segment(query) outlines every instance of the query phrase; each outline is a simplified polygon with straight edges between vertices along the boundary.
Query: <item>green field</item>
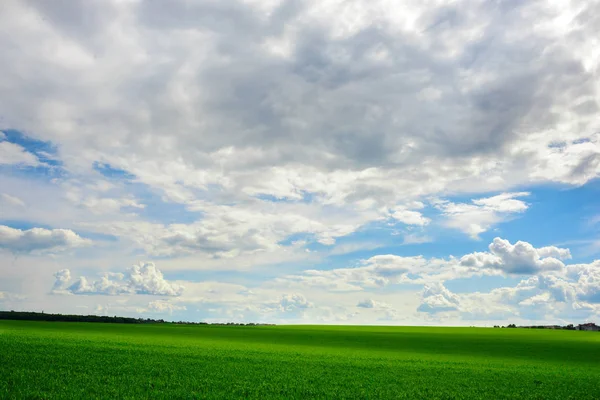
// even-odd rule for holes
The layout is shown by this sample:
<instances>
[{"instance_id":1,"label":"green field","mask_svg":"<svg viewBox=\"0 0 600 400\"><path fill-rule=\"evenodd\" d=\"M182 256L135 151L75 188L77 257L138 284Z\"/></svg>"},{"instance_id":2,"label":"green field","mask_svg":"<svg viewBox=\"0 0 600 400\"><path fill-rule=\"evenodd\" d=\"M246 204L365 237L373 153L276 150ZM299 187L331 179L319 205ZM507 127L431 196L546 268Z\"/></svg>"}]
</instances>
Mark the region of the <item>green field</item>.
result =
<instances>
[{"instance_id":1,"label":"green field","mask_svg":"<svg viewBox=\"0 0 600 400\"><path fill-rule=\"evenodd\" d=\"M115 324L13 321L0 321L0 399L103 398L107 399L142 398L280 398L284 399L297 398L473 398L600 399L600 333L590 332L512 329L395 327L275 326L246 327L242 326L129 325Z\"/></svg>"}]
</instances>

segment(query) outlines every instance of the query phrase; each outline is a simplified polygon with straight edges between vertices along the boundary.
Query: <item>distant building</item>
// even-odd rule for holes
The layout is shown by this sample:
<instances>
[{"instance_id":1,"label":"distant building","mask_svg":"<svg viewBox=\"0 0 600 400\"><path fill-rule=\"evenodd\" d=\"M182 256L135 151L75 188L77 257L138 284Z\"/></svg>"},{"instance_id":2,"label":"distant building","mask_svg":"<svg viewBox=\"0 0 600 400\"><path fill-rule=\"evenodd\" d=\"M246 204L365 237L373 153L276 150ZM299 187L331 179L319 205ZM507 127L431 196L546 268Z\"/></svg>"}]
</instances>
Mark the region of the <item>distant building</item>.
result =
<instances>
[{"instance_id":1,"label":"distant building","mask_svg":"<svg viewBox=\"0 0 600 400\"><path fill-rule=\"evenodd\" d=\"M600 326L598 326L594 323L584 323L586 324L581 324L577 326L576 330L589 331L600 331Z\"/></svg>"}]
</instances>

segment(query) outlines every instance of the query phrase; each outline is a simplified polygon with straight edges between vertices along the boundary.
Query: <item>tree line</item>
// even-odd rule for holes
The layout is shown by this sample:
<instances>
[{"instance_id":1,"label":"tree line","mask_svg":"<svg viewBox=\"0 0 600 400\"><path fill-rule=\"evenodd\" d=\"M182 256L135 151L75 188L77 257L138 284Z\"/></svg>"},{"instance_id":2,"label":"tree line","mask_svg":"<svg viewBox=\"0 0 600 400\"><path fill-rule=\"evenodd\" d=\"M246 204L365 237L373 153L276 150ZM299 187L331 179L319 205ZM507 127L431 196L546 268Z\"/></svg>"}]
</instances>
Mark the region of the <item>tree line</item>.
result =
<instances>
[{"instance_id":1,"label":"tree line","mask_svg":"<svg viewBox=\"0 0 600 400\"><path fill-rule=\"evenodd\" d=\"M0 320L16 320L39 321L79 322L113 323L132 324L174 324L195 325L210 325L207 322L189 322L185 321L171 322L160 319L123 317L115 316L85 315L53 314L35 312L15 311L0 311ZM246 323L238 323L229 322L225 323L212 323L211 325L227 325L246 326L269 325L274 325L272 324Z\"/></svg>"}]
</instances>

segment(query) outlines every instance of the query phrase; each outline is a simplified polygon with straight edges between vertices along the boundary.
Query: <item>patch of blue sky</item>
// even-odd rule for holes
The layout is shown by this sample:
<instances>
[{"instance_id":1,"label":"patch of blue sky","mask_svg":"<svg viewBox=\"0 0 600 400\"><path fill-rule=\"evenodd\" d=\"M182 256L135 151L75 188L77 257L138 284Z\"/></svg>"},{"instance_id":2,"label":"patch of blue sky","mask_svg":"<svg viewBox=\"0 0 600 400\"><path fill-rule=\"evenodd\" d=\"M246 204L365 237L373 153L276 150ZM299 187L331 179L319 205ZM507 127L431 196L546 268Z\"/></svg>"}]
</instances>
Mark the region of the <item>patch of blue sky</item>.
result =
<instances>
[{"instance_id":1,"label":"patch of blue sky","mask_svg":"<svg viewBox=\"0 0 600 400\"><path fill-rule=\"evenodd\" d=\"M398 293L404 291L419 291L423 289L423 284L419 283L409 283L393 284L393 283L385 286L374 288L376 289L369 289L369 290L378 294L391 294Z\"/></svg>"},{"instance_id":2,"label":"patch of blue sky","mask_svg":"<svg viewBox=\"0 0 600 400\"><path fill-rule=\"evenodd\" d=\"M449 280L444 282L444 286L452 292L457 293L470 293L477 292L486 293L491 291L491 290L503 287L514 287L522 280L528 278L525 276L474 276L467 278L461 278Z\"/></svg>"},{"instance_id":3,"label":"patch of blue sky","mask_svg":"<svg viewBox=\"0 0 600 400\"><path fill-rule=\"evenodd\" d=\"M16 165L0 165L0 174L26 179L40 179L45 181L66 176L66 171L61 166L57 166L45 164L41 164L36 166Z\"/></svg>"},{"instance_id":4,"label":"patch of blue sky","mask_svg":"<svg viewBox=\"0 0 600 400\"><path fill-rule=\"evenodd\" d=\"M53 229L53 227L49 225L38 223L34 223L30 221L18 220L5 219L5 220L0 219L0 225L7 226L14 229L24 230L28 230L34 228Z\"/></svg>"},{"instance_id":5,"label":"patch of blue sky","mask_svg":"<svg viewBox=\"0 0 600 400\"><path fill-rule=\"evenodd\" d=\"M33 177L46 180L64 176L65 172L62 167L63 163L58 159L57 152L57 147L50 142L46 141L41 141L28 136L17 130L3 130L3 136L0 136L0 141L7 141L16 144L20 146L37 157L41 164L36 166L20 165L0 165L0 173L20 177L29 178Z\"/></svg>"},{"instance_id":6,"label":"patch of blue sky","mask_svg":"<svg viewBox=\"0 0 600 400\"><path fill-rule=\"evenodd\" d=\"M301 191L302 197L301 199L289 197L280 197L269 194L259 194L255 196L256 198L266 202L281 203L311 203L316 200L318 195L314 193L303 191Z\"/></svg>"},{"instance_id":7,"label":"patch of blue sky","mask_svg":"<svg viewBox=\"0 0 600 400\"><path fill-rule=\"evenodd\" d=\"M29 152L35 154L41 161L51 165L61 165L61 162L56 158L57 152L57 146L48 141L43 141L32 138L17 130L3 130L4 136L3 140L0 136L0 141L7 141L19 145Z\"/></svg>"},{"instance_id":8,"label":"patch of blue sky","mask_svg":"<svg viewBox=\"0 0 600 400\"><path fill-rule=\"evenodd\" d=\"M127 181L136 179L134 175L122 169L116 168L107 163L94 162L93 167L94 169L105 177L109 179L123 180Z\"/></svg>"},{"instance_id":9,"label":"patch of blue sky","mask_svg":"<svg viewBox=\"0 0 600 400\"><path fill-rule=\"evenodd\" d=\"M113 242L117 242L119 238L113 235L94 232L84 231L79 231L78 229L77 234L83 238L88 239L95 241Z\"/></svg>"},{"instance_id":10,"label":"patch of blue sky","mask_svg":"<svg viewBox=\"0 0 600 400\"><path fill-rule=\"evenodd\" d=\"M41 223L29 221L22 220L0 219L0 225L8 226L14 229L24 230L28 230L34 228L40 228L50 230L57 229L57 227ZM118 240L117 236L112 235L73 229L80 237L96 241L105 241L114 242ZM59 229L63 229L62 227L58 227Z\"/></svg>"},{"instance_id":11,"label":"patch of blue sky","mask_svg":"<svg viewBox=\"0 0 600 400\"><path fill-rule=\"evenodd\" d=\"M129 192L142 204L144 204L145 208L129 207L123 208L123 211L128 211L136 213L146 221L168 225L169 224L187 224L195 222L202 218L203 213L199 211L192 211L188 210L185 204L164 201L162 194L147 185L139 182L129 182L128 185Z\"/></svg>"},{"instance_id":12,"label":"patch of blue sky","mask_svg":"<svg viewBox=\"0 0 600 400\"><path fill-rule=\"evenodd\" d=\"M406 244L403 238L407 235L425 236L429 235L429 227L420 227L410 226L400 223L391 223L388 221L379 221L369 223L358 230L346 236L342 237L336 239L336 244L332 250L334 254L332 257L343 257L349 253L354 257L367 258L379 254L395 254L403 256L409 256L424 255L423 250L428 243L422 243ZM335 247L343 249L352 250L339 255L335 255L336 252Z\"/></svg>"},{"instance_id":13,"label":"patch of blue sky","mask_svg":"<svg viewBox=\"0 0 600 400\"><path fill-rule=\"evenodd\" d=\"M206 270L167 271L163 271L165 278L169 280L180 280L192 282L225 282L231 284L238 284L249 288L261 286L266 281L281 276L282 271L276 268L261 269L259 266L251 271L236 271L233 273L229 270L214 271ZM161 266L157 263L159 267Z\"/></svg>"},{"instance_id":14,"label":"patch of blue sky","mask_svg":"<svg viewBox=\"0 0 600 400\"><path fill-rule=\"evenodd\" d=\"M576 144L588 143L591 142L591 139L589 138L580 138L575 140L571 143Z\"/></svg>"},{"instance_id":15,"label":"patch of blue sky","mask_svg":"<svg viewBox=\"0 0 600 400\"><path fill-rule=\"evenodd\" d=\"M314 234L310 233L295 233L291 235L290 235L284 239L278 242L279 245L284 246L290 246L294 244L296 242L302 241L306 241L307 243L311 243L316 240Z\"/></svg>"},{"instance_id":16,"label":"patch of blue sky","mask_svg":"<svg viewBox=\"0 0 600 400\"><path fill-rule=\"evenodd\" d=\"M573 258L569 263L589 262L598 257L598 254L590 254L586 256L579 252L577 246L569 245L571 243L584 242L591 239L598 239L597 227L590 222L594 216L600 215L600 180L596 180L580 187L564 188L553 186L538 187L530 191L531 195L523 199L530 204L529 209L510 221L499 225L494 229L481 235L483 244L489 243L497 236L507 239L513 243L519 240L528 242L537 247L553 245L570 248Z\"/></svg>"}]
</instances>

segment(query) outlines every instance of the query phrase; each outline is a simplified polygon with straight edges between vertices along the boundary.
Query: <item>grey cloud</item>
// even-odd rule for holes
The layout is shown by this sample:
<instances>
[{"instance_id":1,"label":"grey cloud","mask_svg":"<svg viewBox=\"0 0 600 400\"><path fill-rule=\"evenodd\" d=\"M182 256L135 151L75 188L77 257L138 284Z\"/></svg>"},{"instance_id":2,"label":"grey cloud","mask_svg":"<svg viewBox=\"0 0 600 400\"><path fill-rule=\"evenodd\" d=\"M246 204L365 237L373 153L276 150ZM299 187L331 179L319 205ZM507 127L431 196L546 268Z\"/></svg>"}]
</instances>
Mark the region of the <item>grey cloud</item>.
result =
<instances>
[{"instance_id":1,"label":"grey cloud","mask_svg":"<svg viewBox=\"0 0 600 400\"><path fill-rule=\"evenodd\" d=\"M375 303L374 300L370 299L366 299L357 303L357 307L362 308L373 308L375 307Z\"/></svg>"},{"instance_id":2,"label":"grey cloud","mask_svg":"<svg viewBox=\"0 0 600 400\"><path fill-rule=\"evenodd\" d=\"M186 159L201 166L203 153L233 144L240 149L256 146L277 148L275 159L263 160L269 164L308 160L324 168L380 166L388 167L429 157L460 157L490 153L502 156L505 145L517 139L518 128L544 129L557 118L549 111L552 105L561 106L584 95L595 95L589 82L594 77L580 66L576 55L557 45L555 37L528 29L531 14L550 18L553 12L541 1L518 7L493 8L470 2L459 2L441 7L418 9L415 32L394 30L393 13L382 15L353 33L339 38L332 35L337 15L325 15L334 22L330 27L313 15L314 2L286 2L268 12L243 2L214 3L173 1L167 6L152 0L134 5L110 3L47 7L44 2L35 2L37 9L58 29L68 29L72 36L107 41L115 27L106 23L116 16L131 22L132 40L139 52L155 56L145 61L144 72L121 77L126 80L124 98L146 108L155 119L152 129L172 128L161 133L169 136ZM176 111L176 103L168 105L158 98L170 98L168 91L185 77L189 100L182 110L203 110L195 117L186 111ZM265 40L272 38L284 40L290 29L294 30L289 58L277 56L264 49ZM441 91L440 97L429 101L414 101L427 87ZM186 50L205 45L212 57L199 60ZM393 155L409 142L415 142L415 151L395 160ZM136 120L123 114L125 109L114 108L114 116L128 124ZM366 8L376 14L383 6L375 1ZM145 101L139 95L133 82L143 83ZM82 51L92 51L89 44L82 42ZM325 153L334 155L335 165L328 161ZM190 116L187 126L176 120ZM480 30L480 34L470 39L469 32ZM109 58L96 60L100 68ZM467 83L458 89L463 79L479 83ZM173 40L153 40L165 35ZM211 96L199 95L200 88ZM382 53L381 60L370 55ZM201 41L194 45L193 34ZM200 128L202 135L190 133ZM179 34L183 41L174 44ZM471 12L463 12L468 4ZM25 55L16 53L20 61ZM47 90L58 90L46 85Z\"/></svg>"},{"instance_id":3,"label":"grey cloud","mask_svg":"<svg viewBox=\"0 0 600 400\"><path fill-rule=\"evenodd\" d=\"M565 11L549 2L503 2L494 6L474 1L447 2L435 6L369 1L348 25L346 5L313 0L272 3L173 1L166 5L158 1L124 2L6 2L0 13L0 23L10 35L0 35L0 46L7 61L0 64L2 122L57 145L66 172L91 176L94 162L106 163L134 174L137 180L163 192L167 199L191 207L200 199L254 212L247 199L263 194L286 199L313 198L312 207L323 212L307 217L293 229L271 230L271 224L244 226L245 233L233 232L217 221L212 231L194 227L161 230L144 248L173 247L187 253L196 251L229 254L268 250L293 233L311 231L319 242L328 244L381 217L381 209L391 209L409 199L448 193L498 191L533 182L584 183L600 174L598 159L600 139L592 110L598 101L595 67L588 58L598 32L595 16L599 2L583 3L575 22L562 27L555 19ZM351 224L328 231L326 215L332 209L361 215ZM480 223L461 227L474 237L501 219L496 211L477 214ZM406 211L397 217L425 226L426 220ZM562 150L547 147L560 138L566 142ZM573 143L582 136L590 139L588 143ZM276 218L281 209L264 212ZM317 229L298 226L315 223ZM118 204L99 204L118 209ZM141 234L132 240L146 241Z\"/></svg>"}]
</instances>

